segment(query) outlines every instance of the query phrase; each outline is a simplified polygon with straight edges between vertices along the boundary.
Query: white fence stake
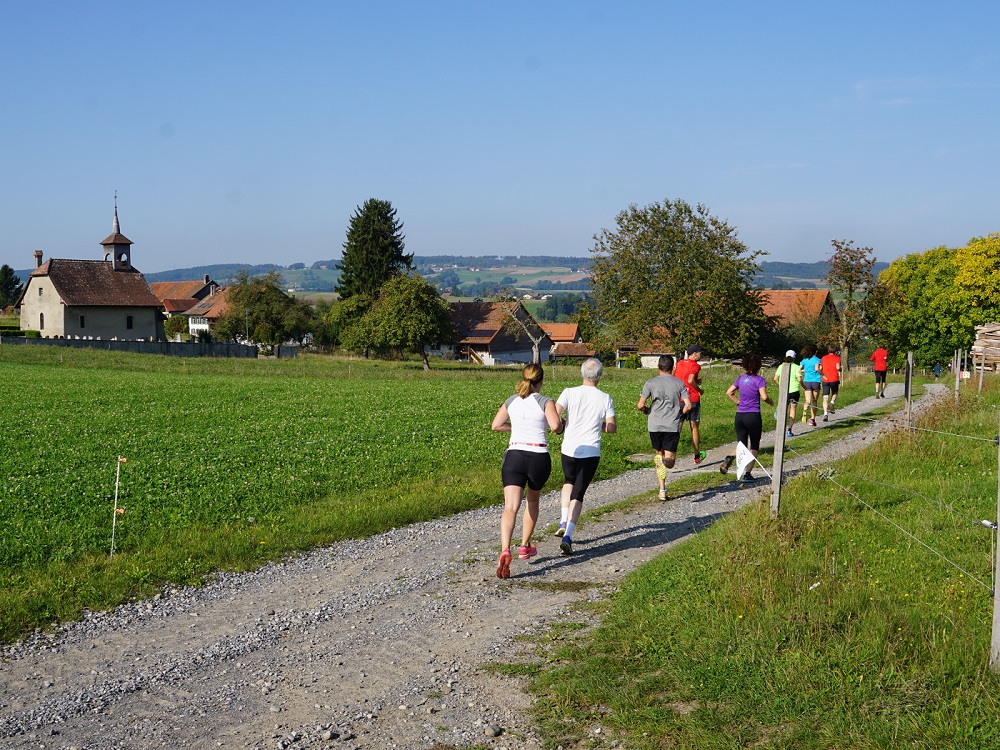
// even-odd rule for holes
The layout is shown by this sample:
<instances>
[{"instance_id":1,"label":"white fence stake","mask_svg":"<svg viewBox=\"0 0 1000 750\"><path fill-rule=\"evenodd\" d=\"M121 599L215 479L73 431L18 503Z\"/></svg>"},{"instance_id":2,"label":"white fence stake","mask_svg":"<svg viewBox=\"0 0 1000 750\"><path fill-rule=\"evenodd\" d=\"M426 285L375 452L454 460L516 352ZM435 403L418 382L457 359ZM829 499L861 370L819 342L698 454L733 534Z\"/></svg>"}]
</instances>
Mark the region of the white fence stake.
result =
<instances>
[{"instance_id":1,"label":"white fence stake","mask_svg":"<svg viewBox=\"0 0 1000 750\"><path fill-rule=\"evenodd\" d=\"M122 463L126 462L127 459L119 456L116 463L116 476L114 500L113 519L110 556L109 560L113 560L115 545L115 538L117 517L124 512L124 509L119 510L118 503L120 480L120 468Z\"/></svg>"}]
</instances>

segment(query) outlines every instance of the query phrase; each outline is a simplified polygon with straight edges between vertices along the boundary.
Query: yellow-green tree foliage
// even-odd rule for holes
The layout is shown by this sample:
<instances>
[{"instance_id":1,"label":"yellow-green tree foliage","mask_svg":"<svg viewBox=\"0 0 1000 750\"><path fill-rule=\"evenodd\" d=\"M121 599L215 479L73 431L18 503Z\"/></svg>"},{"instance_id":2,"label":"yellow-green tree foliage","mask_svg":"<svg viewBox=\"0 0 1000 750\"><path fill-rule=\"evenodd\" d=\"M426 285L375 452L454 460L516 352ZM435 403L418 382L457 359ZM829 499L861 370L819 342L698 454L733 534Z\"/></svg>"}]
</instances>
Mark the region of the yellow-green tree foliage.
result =
<instances>
[{"instance_id":1,"label":"yellow-green tree foliage","mask_svg":"<svg viewBox=\"0 0 1000 750\"><path fill-rule=\"evenodd\" d=\"M969 347L974 337L974 327L963 321L963 307L957 282L959 250L942 246L919 253L911 254L893 261L878 279L878 305L871 305L866 313L884 335L891 351L899 353L913 350L918 363L929 363L949 360L955 349Z\"/></svg>"},{"instance_id":2,"label":"yellow-green tree foliage","mask_svg":"<svg viewBox=\"0 0 1000 750\"><path fill-rule=\"evenodd\" d=\"M985 323L1000 321L1000 233L993 233L985 237L974 238L964 247L957 249L955 257L956 272L955 279L959 308L960 321L963 327L970 329Z\"/></svg>"}]
</instances>

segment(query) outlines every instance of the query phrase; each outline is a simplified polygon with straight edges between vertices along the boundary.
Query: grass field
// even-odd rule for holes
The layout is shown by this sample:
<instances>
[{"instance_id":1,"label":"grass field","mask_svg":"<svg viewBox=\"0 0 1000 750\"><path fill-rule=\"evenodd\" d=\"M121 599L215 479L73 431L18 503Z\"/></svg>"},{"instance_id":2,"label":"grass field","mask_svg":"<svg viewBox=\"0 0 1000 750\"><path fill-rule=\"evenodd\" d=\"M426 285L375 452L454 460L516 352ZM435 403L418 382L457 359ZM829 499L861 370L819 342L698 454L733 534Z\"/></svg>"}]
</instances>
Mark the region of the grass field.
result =
<instances>
[{"instance_id":1,"label":"grass field","mask_svg":"<svg viewBox=\"0 0 1000 750\"><path fill-rule=\"evenodd\" d=\"M153 592L166 583L196 583L214 569L244 570L289 552L501 501L498 471L507 436L489 431L492 416L519 379L519 370L440 365L425 374L418 363L393 363L308 356L295 360L198 360L43 347L0 346L0 395L5 405L4 449L0 455L0 517L5 543L0 549L0 639L9 640L25 630ZM601 384L616 399L620 431L606 438L599 478L635 467L628 456L649 450L644 418L633 408L648 371L609 370ZM735 373L726 368L707 372L702 442L709 446L732 441L732 405L723 394ZM556 397L563 387L579 384L578 368L549 368L544 393ZM121 469L115 560L109 562L116 470ZM691 461L687 437L681 445L682 460ZM549 489L562 482L558 469L550 480ZM859 381L853 397L866 395Z\"/></svg>"},{"instance_id":2,"label":"grass field","mask_svg":"<svg viewBox=\"0 0 1000 750\"><path fill-rule=\"evenodd\" d=\"M791 481L783 491L781 516L771 521L766 499L726 518L630 575L617 595L604 605L601 626L592 632L578 630L575 642L547 655L551 668L533 669L539 724L547 729L546 747L592 747L615 741L630 748L1000 748L1000 678L988 668L992 611L993 532L980 521L997 519L997 420L1000 386L991 378L982 398L968 387L958 408L950 400L922 421L916 434L894 433L854 457ZM592 612L581 612L578 627L591 620ZM562 636L573 633L574 622L568 622Z\"/></svg>"}]
</instances>

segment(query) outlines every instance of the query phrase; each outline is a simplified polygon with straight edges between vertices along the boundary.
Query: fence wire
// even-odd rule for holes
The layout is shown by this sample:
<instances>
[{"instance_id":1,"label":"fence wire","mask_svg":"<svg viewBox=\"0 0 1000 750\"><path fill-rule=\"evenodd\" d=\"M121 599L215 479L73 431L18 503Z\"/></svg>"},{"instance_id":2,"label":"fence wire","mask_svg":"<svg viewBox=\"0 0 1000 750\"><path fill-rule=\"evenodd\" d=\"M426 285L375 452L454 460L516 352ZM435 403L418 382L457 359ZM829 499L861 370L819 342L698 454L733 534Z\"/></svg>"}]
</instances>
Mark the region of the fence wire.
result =
<instances>
[{"instance_id":1,"label":"fence wire","mask_svg":"<svg viewBox=\"0 0 1000 750\"><path fill-rule=\"evenodd\" d=\"M852 497L887 523L961 573L994 595L996 585L994 565L997 523L986 520L978 520L935 499L919 493L848 472L840 471L829 465L809 461L808 457L786 444L785 449L806 461L807 468L822 469L821 477L831 482L846 494ZM866 501L858 494L835 480L833 476L835 472L843 474L908 495L914 496L937 505L942 510L948 510L972 524L990 531L991 547L991 580L988 584L945 555L904 528ZM979 440L984 440L973 436L954 435ZM869 419L873 422L881 420Z\"/></svg>"}]
</instances>

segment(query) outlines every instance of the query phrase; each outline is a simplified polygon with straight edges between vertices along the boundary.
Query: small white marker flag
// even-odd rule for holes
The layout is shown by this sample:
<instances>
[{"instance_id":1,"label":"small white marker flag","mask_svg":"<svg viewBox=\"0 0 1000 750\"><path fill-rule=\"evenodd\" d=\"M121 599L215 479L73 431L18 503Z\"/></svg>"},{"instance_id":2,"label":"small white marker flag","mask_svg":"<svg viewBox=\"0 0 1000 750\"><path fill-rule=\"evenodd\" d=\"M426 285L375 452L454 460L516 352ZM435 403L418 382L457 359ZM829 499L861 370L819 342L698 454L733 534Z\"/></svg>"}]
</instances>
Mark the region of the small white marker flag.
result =
<instances>
[{"instance_id":1,"label":"small white marker flag","mask_svg":"<svg viewBox=\"0 0 1000 750\"><path fill-rule=\"evenodd\" d=\"M749 448L744 443L737 443L736 454L736 476L741 479L748 467L753 463L755 459Z\"/></svg>"}]
</instances>

